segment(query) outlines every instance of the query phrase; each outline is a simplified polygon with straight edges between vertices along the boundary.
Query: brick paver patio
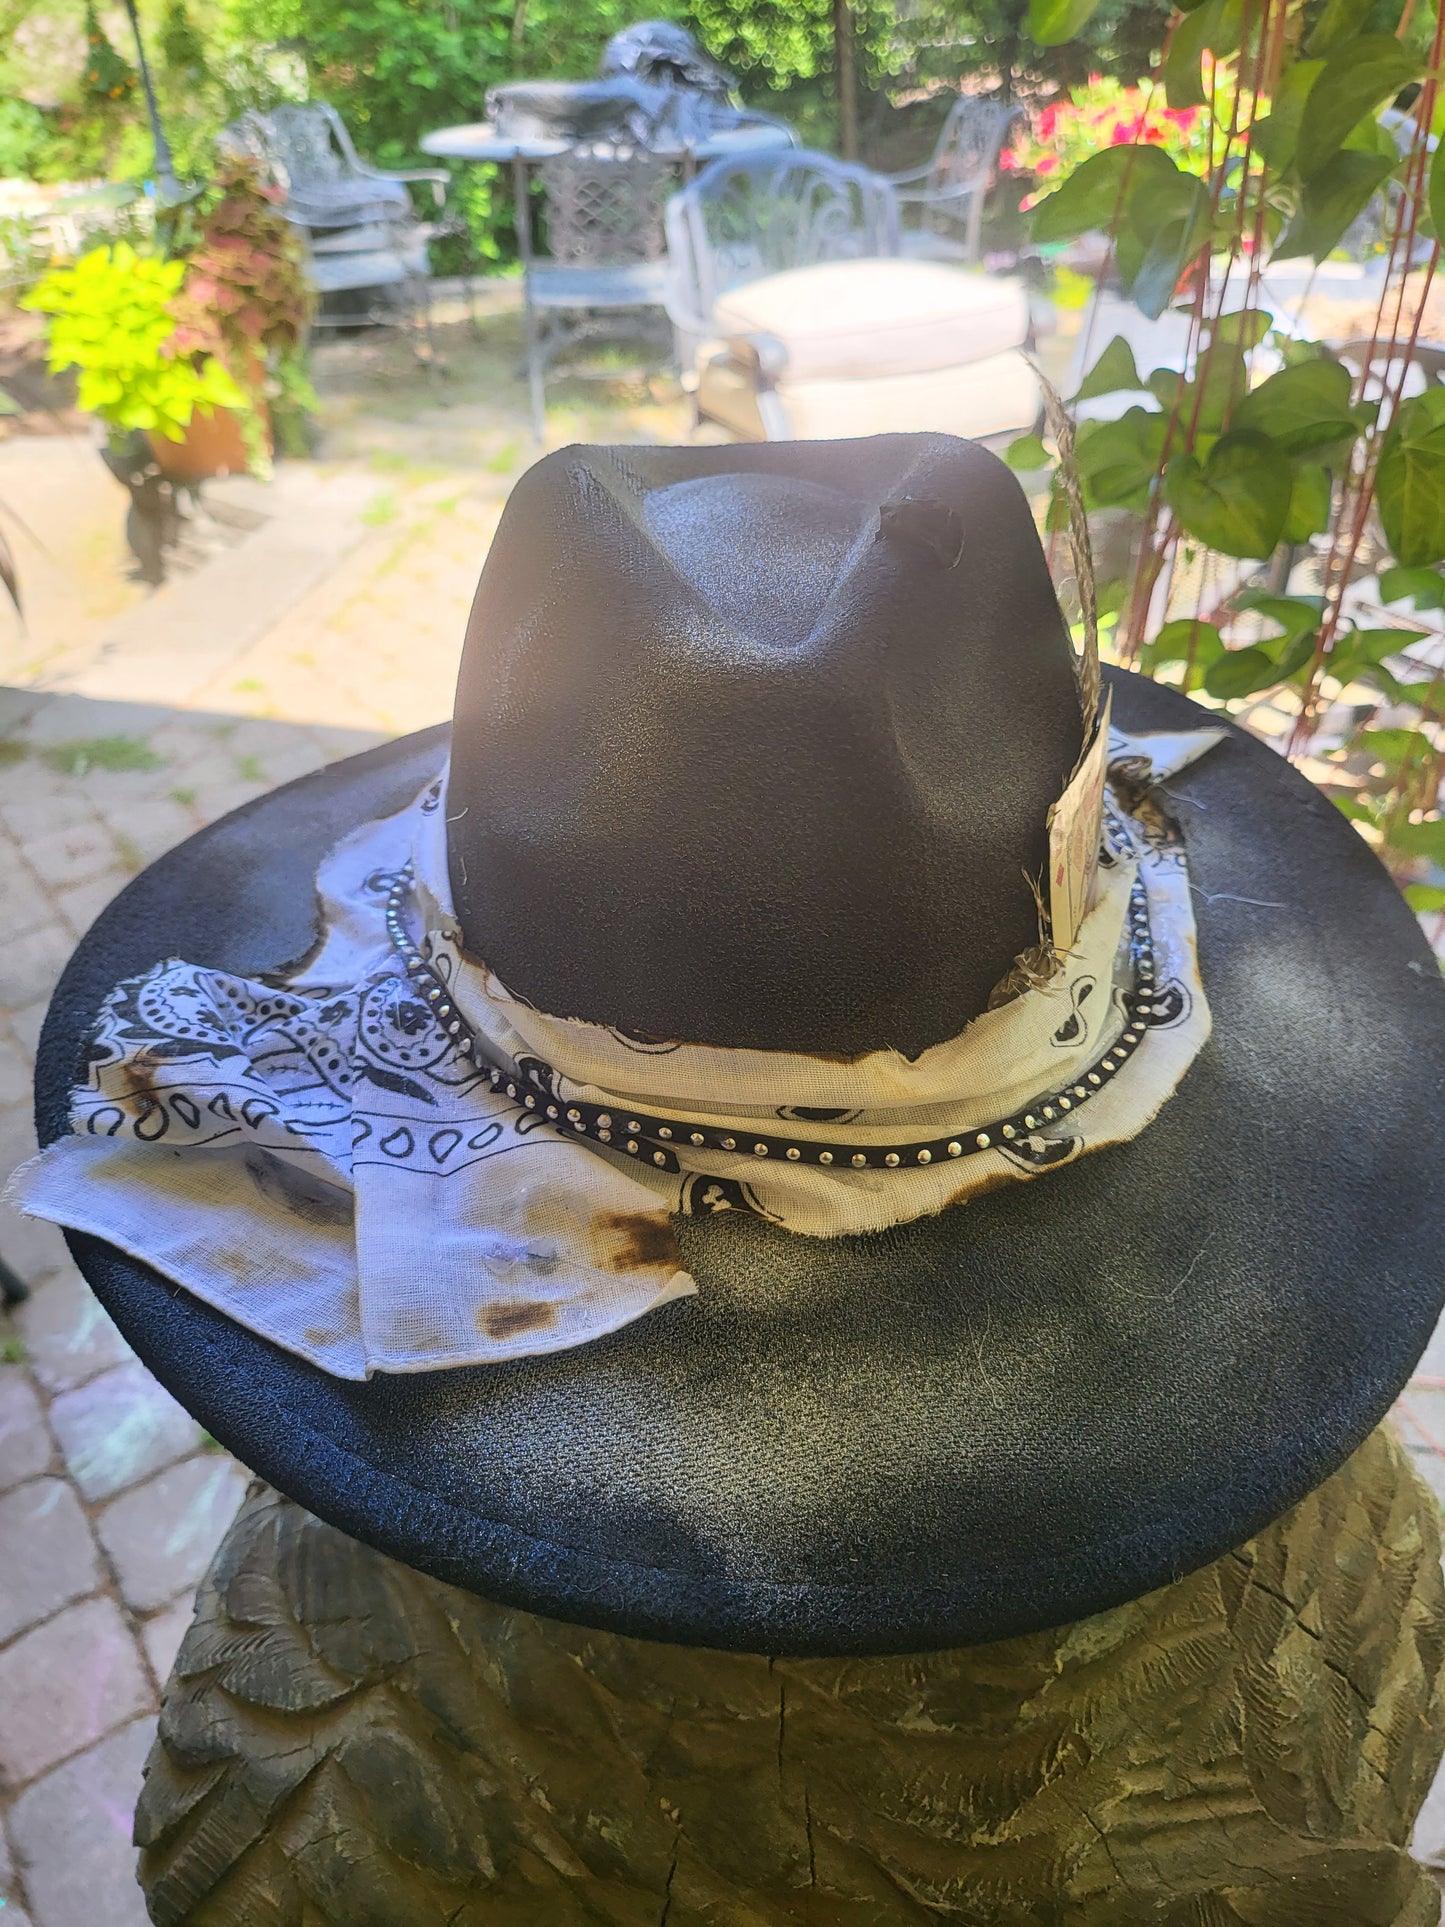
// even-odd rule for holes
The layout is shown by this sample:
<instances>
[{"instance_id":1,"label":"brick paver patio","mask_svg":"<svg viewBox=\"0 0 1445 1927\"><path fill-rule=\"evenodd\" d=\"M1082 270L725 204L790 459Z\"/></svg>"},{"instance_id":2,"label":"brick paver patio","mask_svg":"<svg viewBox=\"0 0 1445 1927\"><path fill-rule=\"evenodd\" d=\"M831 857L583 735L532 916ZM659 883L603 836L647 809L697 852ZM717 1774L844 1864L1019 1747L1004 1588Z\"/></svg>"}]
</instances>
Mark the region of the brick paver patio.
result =
<instances>
[{"instance_id":1,"label":"brick paver patio","mask_svg":"<svg viewBox=\"0 0 1445 1927\"><path fill-rule=\"evenodd\" d=\"M0 1180L34 1149L29 1083L44 1006L76 939L133 873L194 830L266 789L387 737L446 717L474 581L508 486L527 458L512 338L459 350L450 408L438 408L396 352L364 342L330 363L328 464L293 472L256 497L257 529L149 600L84 582L52 598L46 620L0 644L0 944ZM129 1841L131 1816L162 1685L190 1615L191 1594L243 1493L246 1472L211 1443L138 1362L79 1278L57 1233L0 1208L0 1251L33 1288L30 1300L0 1322L0 1922L0 1927L137 1927L145 1918ZM1402 1425L1421 1465L1445 1494L1445 1344L1436 1338ZM576 408L557 439L680 438L681 407L649 401L605 415ZM1429 1843L1445 1842L1445 1810L1425 1829ZM2 494L22 464L0 462Z\"/></svg>"}]
</instances>

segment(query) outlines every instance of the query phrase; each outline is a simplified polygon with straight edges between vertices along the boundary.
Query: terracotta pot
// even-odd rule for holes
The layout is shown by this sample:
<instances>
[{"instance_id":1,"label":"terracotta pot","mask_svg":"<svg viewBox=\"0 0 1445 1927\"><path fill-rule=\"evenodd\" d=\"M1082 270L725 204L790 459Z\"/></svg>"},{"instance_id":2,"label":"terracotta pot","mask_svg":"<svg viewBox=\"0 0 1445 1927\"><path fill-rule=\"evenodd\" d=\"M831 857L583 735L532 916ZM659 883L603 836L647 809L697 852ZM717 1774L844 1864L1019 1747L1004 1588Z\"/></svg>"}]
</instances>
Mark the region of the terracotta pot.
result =
<instances>
[{"instance_id":1,"label":"terracotta pot","mask_svg":"<svg viewBox=\"0 0 1445 1927\"><path fill-rule=\"evenodd\" d=\"M164 476L173 483L188 485L216 476L245 472L250 464L240 416L230 409L217 409L208 415L196 411L180 443L152 434L147 437L155 459ZM267 452L271 449L270 419L261 411Z\"/></svg>"}]
</instances>

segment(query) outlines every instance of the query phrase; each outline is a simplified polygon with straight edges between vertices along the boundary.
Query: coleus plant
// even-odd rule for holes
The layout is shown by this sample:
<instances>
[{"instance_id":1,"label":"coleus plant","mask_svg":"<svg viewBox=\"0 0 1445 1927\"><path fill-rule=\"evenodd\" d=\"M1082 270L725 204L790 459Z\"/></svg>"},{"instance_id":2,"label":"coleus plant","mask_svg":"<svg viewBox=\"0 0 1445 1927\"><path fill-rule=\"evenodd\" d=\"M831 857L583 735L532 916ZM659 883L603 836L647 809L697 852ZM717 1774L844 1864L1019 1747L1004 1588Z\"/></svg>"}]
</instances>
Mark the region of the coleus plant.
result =
<instances>
[{"instance_id":1,"label":"coleus plant","mask_svg":"<svg viewBox=\"0 0 1445 1927\"><path fill-rule=\"evenodd\" d=\"M1425 631L1358 622L1349 588L1364 573L1379 574L1379 601L1423 613L1445 601L1445 386L1406 394L1445 228L1445 163L1433 143L1445 10L1416 27L1415 0L1395 0L1391 32L1360 1L1198 0L1176 12L1159 68L1145 88L1141 114L1195 111L1203 124L1196 154L1145 138L1108 145L1082 159L1032 212L1034 241L1063 244L1096 230L1108 236L1108 279L1148 317L1184 316L1188 341L1178 366L1142 370L1122 337L1103 344L1074 399L1121 398L1116 418L1078 423L1074 474L1088 509L1122 511L1134 524L1122 563L1097 585L1119 658L1231 706L1263 700L1294 715L1289 743L1384 854L1418 909L1445 913L1445 890L1422 874L1430 863L1445 868L1445 827L1439 812L1445 685L1405 652ZM1277 261L1323 261L1377 196L1385 196L1384 281L1371 336L1344 355L1276 329L1261 277ZM1032 0L1037 38L1068 37L1097 0ZM1026 436L1010 455L1020 469L1055 463L1052 525L1066 516L1057 453ZM1329 704L1347 690L1354 723L1319 735ZM1299 592L1299 559L1310 558L1311 593Z\"/></svg>"},{"instance_id":2,"label":"coleus plant","mask_svg":"<svg viewBox=\"0 0 1445 1927\"><path fill-rule=\"evenodd\" d=\"M265 466L265 405L315 407L315 400L305 376L303 356L314 297L307 277L303 244L280 209L281 193L264 183L257 162L247 157L224 158L200 219L199 235L190 253L184 282L169 307L178 327L177 345L187 353L215 355L226 366L249 398L242 416L253 466Z\"/></svg>"}]
</instances>

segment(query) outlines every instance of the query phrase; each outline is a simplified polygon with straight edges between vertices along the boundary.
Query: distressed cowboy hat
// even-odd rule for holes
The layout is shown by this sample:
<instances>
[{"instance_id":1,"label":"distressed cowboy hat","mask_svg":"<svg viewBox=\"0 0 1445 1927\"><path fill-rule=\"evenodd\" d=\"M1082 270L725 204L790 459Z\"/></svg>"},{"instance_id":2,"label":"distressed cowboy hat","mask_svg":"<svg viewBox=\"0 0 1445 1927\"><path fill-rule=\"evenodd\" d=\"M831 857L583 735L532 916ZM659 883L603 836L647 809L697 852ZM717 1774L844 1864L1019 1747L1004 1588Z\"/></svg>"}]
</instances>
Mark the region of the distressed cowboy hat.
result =
<instances>
[{"instance_id":1,"label":"distressed cowboy hat","mask_svg":"<svg viewBox=\"0 0 1445 1927\"><path fill-rule=\"evenodd\" d=\"M1246 1539L1339 1467L1388 1409L1440 1312L1445 1200L1436 1147L1445 1045L1440 978L1417 925L1371 852L1328 801L1273 752L1168 689L1074 656L1024 496L990 454L942 435L845 443L561 450L517 484L484 568L464 647L454 721L283 787L198 834L136 878L85 937L53 1000L38 1061L41 1156L19 1179L25 1207L64 1223L84 1274L141 1356L219 1441L317 1515L419 1568L509 1604L638 1636L783 1654L885 1653L984 1641L1084 1616L1164 1583Z\"/></svg>"}]
</instances>

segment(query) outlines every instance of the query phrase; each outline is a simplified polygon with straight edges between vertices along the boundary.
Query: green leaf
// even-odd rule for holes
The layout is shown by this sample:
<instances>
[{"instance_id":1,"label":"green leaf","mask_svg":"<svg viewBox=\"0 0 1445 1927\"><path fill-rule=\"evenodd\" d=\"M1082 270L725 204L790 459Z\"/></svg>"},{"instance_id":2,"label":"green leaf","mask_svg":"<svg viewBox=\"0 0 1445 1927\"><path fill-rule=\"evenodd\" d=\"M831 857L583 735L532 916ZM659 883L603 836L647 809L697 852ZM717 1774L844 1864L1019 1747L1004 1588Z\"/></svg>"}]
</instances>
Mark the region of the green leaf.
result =
<instances>
[{"instance_id":1,"label":"green leaf","mask_svg":"<svg viewBox=\"0 0 1445 1927\"><path fill-rule=\"evenodd\" d=\"M1292 545L1304 544L1313 535L1324 532L1328 528L1332 505L1332 485L1329 473L1325 468L1316 464L1304 464L1295 469L1290 503L1281 540Z\"/></svg>"},{"instance_id":2,"label":"green leaf","mask_svg":"<svg viewBox=\"0 0 1445 1927\"><path fill-rule=\"evenodd\" d=\"M1418 914L1445 912L1445 887L1425 884L1413 884L1406 887L1404 893L1407 903Z\"/></svg>"},{"instance_id":3,"label":"green leaf","mask_svg":"<svg viewBox=\"0 0 1445 1927\"><path fill-rule=\"evenodd\" d=\"M1240 649L1226 650L1210 667L1204 676L1204 689L1211 695L1222 700L1238 699L1252 694L1279 681L1279 673L1272 657L1265 649L1256 645Z\"/></svg>"},{"instance_id":4,"label":"green leaf","mask_svg":"<svg viewBox=\"0 0 1445 1927\"><path fill-rule=\"evenodd\" d=\"M1358 123L1416 78L1421 68L1420 57L1389 34L1374 34L1355 37L1333 51L1308 94L1309 109L1300 126L1294 164L1306 181L1320 172L1335 156Z\"/></svg>"},{"instance_id":5,"label":"green leaf","mask_svg":"<svg viewBox=\"0 0 1445 1927\"><path fill-rule=\"evenodd\" d=\"M1343 41L1357 35L1371 9L1372 0L1328 0L1317 23L1305 42L1305 49L1312 56L1325 55L1334 51Z\"/></svg>"},{"instance_id":6,"label":"green leaf","mask_svg":"<svg viewBox=\"0 0 1445 1927\"><path fill-rule=\"evenodd\" d=\"M1398 775L1420 767L1434 756L1432 739L1419 729L1394 727L1359 731L1354 744L1367 754L1372 762L1377 761L1391 774ZM1445 826L1441 826L1441 833L1445 835ZM1425 849L1419 854L1430 854ZM1400 847L1407 847L1402 841Z\"/></svg>"},{"instance_id":7,"label":"green leaf","mask_svg":"<svg viewBox=\"0 0 1445 1927\"><path fill-rule=\"evenodd\" d=\"M1197 667L1202 661L1207 665L1223 652L1224 645L1217 626L1205 621L1191 618L1178 618L1163 624L1154 637L1143 644L1139 657L1140 667L1150 674L1161 665L1177 661L1188 661L1192 655Z\"/></svg>"},{"instance_id":8,"label":"green leaf","mask_svg":"<svg viewBox=\"0 0 1445 1927\"><path fill-rule=\"evenodd\" d=\"M1253 144L1273 169L1283 171L1293 161L1308 97L1325 64L1324 59L1295 61L1286 70L1274 97L1270 114L1254 126Z\"/></svg>"},{"instance_id":9,"label":"green leaf","mask_svg":"<svg viewBox=\"0 0 1445 1927\"><path fill-rule=\"evenodd\" d=\"M1138 372L1132 349L1122 336L1114 336L1083 381L1074 398L1075 402L1120 391L1141 390L1144 384Z\"/></svg>"},{"instance_id":10,"label":"green leaf","mask_svg":"<svg viewBox=\"0 0 1445 1927\"><path fill-rule=\"evenodd\" d=\"M1076 444L1077 460L1092 506L1146 507L1163 449L1168 424L1163 415L1135 405L1115 421L1081 423Z\"/></svg>"},{"instance_id":11,"label":"green leaf","mask_svg":"<svg viewBox=\"0 0 1445 1927\"><path fill-rule=\"evenodd\" d=\"M1445 238L1445 162L1441 159L1445 150L1445 142L1441 142L1431 158L1428 188L1428 208L1436 236Z\"/></svg>"},{"instance_id":12,"label":"green leaf","mask_svg":"<svg viewBox=\"0 0 1445 1927\"><path fill-rule=\"evenodd\" d=\"M1050 47L1062 45L1076 38L1099 4L1099 0L1030 0L1027 24L1027 32L1037 45Z\"/></svg>"},{"instance_id":13,"label":"green leaf","mask_svg":"<svg viewBox=\"0 0 1445 1927\"><path fill-rule=\"evenodd\" d=\"M1242 17L1242 0L1207 0L1175 26L1163 68L1168 106L1174 110L1205 105L1207 97L1201 80L1202 55L1207 51L1222 57L1238 50Z\"/></svg>"},{"instance_id":14,"label":"green leaf","mask_svg":"<svg viewBox=\"0 0 1445 1927\"><path fill-rule=\"evenodd\" d=\"M1267 435L1285 454L1294 457L1355 438L1357 431L1350 415L1352 377L1344 364L1323 356L1280 370L1243 398L1234 414L1234 426Z\"/></svg>"},{"instance_id":15,"label":"green leaf","mask_svg":"<svg viewBox=\"0 0 1445 1927\"><path fill-rule=\"evenodd\" d=\"M1113 228L1116 215L1125 213L1130 203L1159 192L1169 192L1179 171L1171 158L1156 146L1123 144L1105 148L1076 167L1054 192L1037 205L1030 216L1033 240L1041 244L1069 241L1090 230Z\"/></svg>"},{"instance_id":16,"label":"green leaf","mask_svg":"<svg viewBox=\"0 0 1445 1927\"><path fill-rule=\"evenodd\" d=\"M1157 319L1169 304L1181 276L1209 237L1210 196L1202 180L1176 169L1174 175L1144 200L1131 192L1126 210L1129 226L1116 234L1116 265L1125 288L1137 306L1152 319Z\"/></svg>"},{"instance_id":17,"label":"green leaf","mask_svg":"<svg viewBox=\"0 0 1445 1927\"><path fill-rule=\"evenodd\" d=\"M1031 472L1049 466L1051 458L1043 442L1037 435L1029 434L1017 439L1008 446L1004 458L1008 466L1018 472Z\"/></svg>"},{"instance_id":18,"label":"green leaf","mask_svg":"<svg viewBox=\"0 0 1445 1927\"><path fill-rule=\"evenodd\" d=\"M1303 185L1298 209L1272 252L1273 261L1302 256L1323 260L1334 248L1392 170L1392 164L1384 158L1350 151L1339 152Z\"/></svg>"},{"instance_id":19,"label":"green leaf","mask_svg":"<svg viewBox=\"0 0 1445 1927\"><path fill-rule=\"evenodd\" d=\"M1193 454L1182 454L1171 460L1165 480L1165 495L1187 532L1218 552L1241 557L1268 558L1281 537L1292 494L1292 477L1288 460L1264 435L1237 430L1221 438L1202 465Z\"/></svg>"},{"instance_id":20,"label":"green leaf","mask_svg":"<svg viewBox=\"0 0 1445 1927\"><path fill-rule=\"evenodd\" d=\"M1381 601L1388 604L1412 598L1414 608L1421 610L1445 607L1445 580L1436 569L1426 567L1406 568L1397 566L1383 571L1379 578L1379 592Z\"/></svg>"},{"instance_id":21,"label":"green leaf","mask_svg":"<svg viewBox=\"0 0 1445 1927\"><path fill-rule=\"evenodd\" d=\"M1408 569L1445 559L1445 425L1434 425L1435 409L1419 407L1430 399L1430 390L1424 395L1401 407L1386 436L1376 471L1376 501L1387 540L1397 562Z\"/></svg>"},{"instance_id":22,"label":"green leaf","mask_svg":"<svg viewBox=\"0 0 1445 1927\"><path fill-rule=\"evenodd\" d=\"M1406 823L1398 826L1391 832L1389 840L1392 847L1409 856L1426 859L1438 863L1445 863L1445 822L1436 817L1417 823Z\"/></svg>"},{"instance_id":23,"label":"green leaf","mask_svg":"<svg viewBox=\"0 0 1445 1927\"><path fill-rule=\"evenodd\" d=\"M1211 331L1212 338L1218 345L1234 347L1244 352L1252 350L1263 341L1274 325L1274 316L1265 310L1252 308L1232 312L1222 316L1214 324Z\"/></svg>"},{"instance_id":24,"label":"green leaf","mask_svg":"<svg viewBox=\"0 0 1445 1927\"><path fill-rule=\"evenodd\" d=\"M1276 596L1267 592L1254 591L1236 598L1236 607L1258 614L1279 625L1281 635L1273 640L1292 640L1300 635L1311 634L1317 629L1321 618L1322 604L1320 600Z\"/></svg>"},{"instance_id":25,"label":"green leaf","mask_svg":"<svg viewBox=\"0 0 1445 1927\"><path fill-rule=\"evenodd\" d=\"M1378 811L1367 802L1357 800L1347 795L1335 794L1331 798L1337 808L1352 822L1362 822L1373 825L1378 824Z\"/></svg>"}]
</instances>

